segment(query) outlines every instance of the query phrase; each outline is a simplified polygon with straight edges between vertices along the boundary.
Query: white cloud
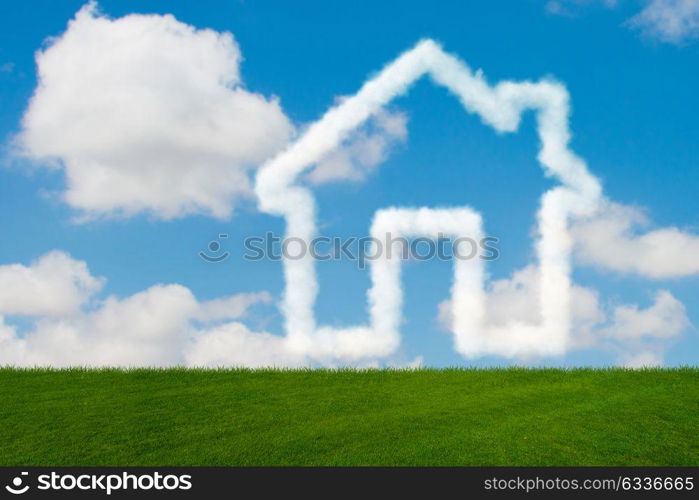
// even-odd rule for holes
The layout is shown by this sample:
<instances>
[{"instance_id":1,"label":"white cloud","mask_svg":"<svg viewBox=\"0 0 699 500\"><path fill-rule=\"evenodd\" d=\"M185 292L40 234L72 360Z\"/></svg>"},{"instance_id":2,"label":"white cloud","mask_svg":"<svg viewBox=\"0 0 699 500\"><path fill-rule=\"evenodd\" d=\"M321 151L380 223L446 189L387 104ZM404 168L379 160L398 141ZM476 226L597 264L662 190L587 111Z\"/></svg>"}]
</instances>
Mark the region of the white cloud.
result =
<instances>
[{"instance_id":1,"label":"white cloud","mask_svg":"<svg viewBox=\"0 0 699 500\"><path fill-rule=\"evenodd\" d=\"M686 314L685 306L668 292L661 290L656 293L652 304L646 308L640 308L636 305L620 305L613 308L610 321L600 326L596 334L596 345L615 354L619 364L630 367L655 366L662 365L665 353L680 336L692 326Z\"/></svg>"},{"instance_id":2,"label":"white cloud","mask_svg":"<svg viewBox=\"0 0 699 500\"><path fill-rule=\"evenodd\" d=\"M654 352L645 351L633 355L625 356L622 360L623 367L632 368L636 368L657 367L663 365L663 358Z\"/></svg>"},{"instance_id":3,"label":"white cloud","mask_svg":"<svg viewBox=\"0 0 699 500\"><path fill-rule=\"evenodd\" d=\"M22 142L32 156L61 158L68 178L67 201L90 216L148 211L165 218L196 212L227 216L236 196L247 194L247 169L285 143L291 129L277 104L242 89L237 70L240 54L231 37L206 30L197 31L166 16L130 16L112 21L85 7L64 34L38 55L40 84L25 117ZM535 108L541 148L538 158L545 172L562 183L544 194L538 216L540 232L536 247L539 263L491 285L484 294L484 270L474 267L455 275L456 315L464 320L454 329L457 349L465 355L498 354L508 356L564 354L569 349L594 344L599 338L651 352L642 342L664 340L659 333L664 327L673 337L688 325L682 304L662 293L647 310L625 305L615 310L609 323L594 291L572 285L570 276L568 219L595 210L602 199L600 185L581 158L569 149L569 96L563 85L549 80L488 84L481 72L475 72L428 39L395 60L353 96L330 110L287 150L269 162L258 176L257 191L263 211L287 217L289 235L308 240L316 233L312 192L293 182L308 169L311 183L363 178L384 157L390 145L406 135L403 115L381 115L383 106L425 73L452 91L465 107L499 132L515 132L525 109ZM253 304L270 300L267 294L236 296L200 303L185 286L160 284L123 299L111 297L88 309L83 307L100 284L85 268L65 255L63 274L27 272L27 267L7 266L8 284L34 277L33 290L20 297L0 296L0 314L40 315L34 328L24 333L0 323L0 363L67 365L297 365L306 363L369 362L392 355L399 345L402 296L398 270L389 262L372 265L370 323L344 329L317 326L312 310L318 287L312 260L285 261L287 281L283 305L288 337L253 331L235 320ZM695 273L695 238L678 230L658 230L639 237L629 232L636 215L609 207L580 222L573 234L585 259L622 271L662 277ZM480 216L465 206L458 209L385 209L375 217L415 233L430 234L443 225L461 228L464 221L481 231ZM376 128L342 142L373 115ZM635 259L616 259L618 249L631 253ZM44 293L48 299L33 304L28 298ZM674 244L671 264L666 262L668 243ZM333 154L344 155L344 161L331 160Z\"/></svg>"},{"instance_id":4,"label":"white cloud","mask_svg":"<svg viewBox=\"0 0 699 500\"><path fill-rule=\"evenodd\" d=\"M653 305L645 309L641 309L636 305L622 305L614 308L613 321L611 325L601 330L601 335L621 339L638 339L642 338L653 339L663 339L675 337L684 331L690 324L685 311L685 306L667 291L661 290L656 293Z\"/></svg>"},{"instance_id":5,"label":"white cloud","mask_svg":"<svg viewBox=\"0 0 699 500\"><path fill-rule=\"evenodd\" d=\"M385 161L390 151L397 143L405 141L407 137L407 118L405 114L400 112L391 112L383 110L376 114L367 126L354 132L351 138L333 151L329 153L305 176L309 182L316 185L336 181L363 181L380 164Z\"/></svg>"},{"instance_id":6,"label":"white cloud","mask_svg":"<svg viewBox=\"0 0 699 500\"><path fill-rule=\"evenodd\" d=\"M243 316L250 306L260 303L269 304L272 299L271 295L266 291L254 293L243 293L227 297L215 299L201 303L199 308L198 319L205 321L211 321L237 319Z\"/></svg>"},{"instance_id":7,"label":"white cloud","mask_svg":"<svg viewBox=\"0 0 699 500\"><path fill-rule=\"evenodd\" d=\"M189 290L179 285L157 285L121 300L111 297L102 302L96 310L86 312L74 317L58 320L43 319L37 322L35 329L17 341L24 345L24 354L21 359L7 362L22 365L46 365L57 366L80 365L98 366L107 365L155 365L182 364L182 346L186 343L188 334L191 330L189 319L197 313L198 304Z\"/></svg>"},{"instance_id":8,"label":"white cloud","mask_svg":"<svg viewBox=\"0 0 699 500\"><path fill-rule=\"evenodd\" d=\"M104 281L92 276L84 262L74 260L63 252L54 251L43 256L30 266L14 265L0 266L0 291L10 286L16 291L16 299L0 299L0 365L31 366L240 366L255 367L270 366L347 365L348 361L329 355L322 359L311 359L286 338L269 333L252 331L240 321L252 306L271 302L268 292L245 293L199 302L188 288L175 284L154 286L125 298L109 297L98 301L94 296ZM659 291L651 305L644 309L634 305L618 305L608 313L599 303L597 291L574 285L572 293L572 328L574 341L567 349L599 348L614 353L621 364L635 366L652 358L654 364L662 363L663 354L672 341L691 326L683 304L666 291ZM515 322L526 324L539 322L538 292L539 282L537 269L531 266L512 274L512 278L494 281L488 289L487 321L495 326ZM359 357L349 363L354 366L379 366L384 362L391 366L421 366L425 360L419 356L407 364L389 356ZM5 319L19 314L33 316L32 326L20 328ZM440 305L440 320L451 329L451 302Z\"/></svg>"},{"instance_id":9,"label":"white cloud","mask_svg":"<svg viewBox=\"0 0 699 500\"><path fill-rule=\"evenodd\" d=\"M639 30L646 35L670 43L680 44L690 40L699 38L699 0L650 0L643 10L628 21L628 25Z\"/></svg>"},{"instance_id":10,"label":"white cloud","mask_svg":"<svg viewBox=\"0 0 699 500\"><path fill-rule=\"evenodd\" d=\"M67 188L63 199L87 218L108 215L129 215L144 212L166 219L200 212L221 218L229 216L238 198L251 195L248 172L285 145L293 129L276 100L246 90L239 74L241 52L231 34L197 29L178 21L170 15L130 15L113 20L99 14L93 2L80 9L63 34L53 39L36 56L39 83L24 116L22 130L17 139L20 150L33 159L49 162L58 158L65 169Z\"/></svg>"},{"instance_id":11,"label":"white cloud","mask_svg":"<svg viewBox=\"0 0 699 500\"><path fill-rule=\"evenodd\" d=\"M699 38L699 0L641 0L645 5L642 10L624 23L627 27L639 30L644 35L667 43L680 44ZM618 0L549 0L545 5L546 11L551 14L573 17L584 7L597 6L603 6L607 8L614 8L619 4Z\"/></svg>"},{"instance_id":12,"label":"white cloud","mask_svg":"<svg viewBox=\"0 0 699 500\"><path fill-rule=\"evenodd\" d=\"M18 339L16 331L14 327L5 323L4 317L0 316L0 366L8 364L16 363L24 357L24 343Z\"/></svg>"},{"instance_id":13,"label":"white cloud","mask_svg":"<svg viewBox=\"0 0 699 500\"><path fill-rule=\"evenodd\" d=\"M434 40L423 40L390 63L379 73L364 83L357 93L330 109L283 152L267 162L257 173L256 192L263 212L286 217L287 236L309 241L316 235L314 193L297 182L320 161L396 97L404 94L416 80L424 76L447 88L468 112L478 115L483 123L502 133L517 131L524 111L533 110L540 142L538 158L545 173L562 182L542 196L538 218L540 233L536 243L541 282L539 309L543 320L535 325L510 324L496 328L484 321L485 300L483 263L476 259L455 269L452 293L458 306L453 308L455 348L468 358L491 353L511 357L526 353L563 354L568 343L570 312L570 280L568 219L573 215L592 211L601 197L601 186L582 160L569 147L569 96L564 86L552 80L488 83L481 71L474 71L456 57L447 53ZM343 328L318 326L314 312L314 303L319 288L313 260L308 258L284 262L287 281L282 305L287 335L297 350L319 359L331 357L347 360L390 355L399 345L402 314L402 288L400 282L400 262L379 259L371 263L371 288L368 293L369 322ZM390 207L376 212L370 233L382 241L387 232L396 235L434 237L438 230L451 236L477 237L482 233L481 216L468 207L443 209Z\"/></svg>"},{"instance_id":14,"label":"white cloud","mask_svg":"<svg viewBox=\"0 0 699 500\"><path fill-rule=\"evenodd\" d=\"M271 367L289 367L307 365L308 362L305 357L291 352L288 348L284 338L264 332L252 332L242 323L235 322L226 324L201 334L187 351L185 357L187 366L222 366Z\"/></svg>"},{"instance_id":15,"label":"white cloud","mask_svg":"<svg viewBox=\"0 0 699 500\"><path fill-rule=\"evenodd\" d=\"M615 308L610 321L594 290L573 285L571 250L577 245L577 256L597 265L657 278L688 275L699 271L699 238L675 228L664 228L636 236L631 229L640 220L638 212L605 200L598 179L588 171L585 162L569 149L570 132L568 128L569 98L564 86L546 79L538 82L501 82L491 87L480 72L475 72L428 39L395 59L356 93L329 110L284 152L271 160L258 172L256 189L263 211L286 217L287 235L309 240L315 235L313 193L295 182L335 150L384 106L425 73L451 90L467 110L479 114L484 122L500 132L516 131L521 113L529 107L535 108L542 149L538 157L546 173L557 177L561 185L543 194L538 215L537 263L513 274L512 278L486 285L483 264L477 259L468 264L456 262L451 301L440 308L442 319L450 322L456 349L467 357L490 354L521 358L565 354L568 350L606 343L622 357L647 347L645 340L674 337L689 326L683 306L667 292L658 293L655 304L644 310L632 305ZM286 289L283 306L288 336L296 350L320 360L331 358L350 360L391 355L399 345L403 301L399 262L382 259L371 261L371 288L368 293L370 323L339 329L317 325L312 308L319 288L312 259L285 261ZM385 234L434 237L434 233L477 238L482 234L481 216L468 207L443 209L390 207L376 212L370 233L381 241Z\"/></svg>"},{"instance_id":16,"label":"white cloud","mask_svg":"<svg viewBox=\"0 0 699 500\"><path fill-rule=\"evenodd\" d=\"M612 353L620 364L639 366L634 360L648 361L649 365L662 364L663 355L672 342L691 326L683 304L668 292L663 290L657 292L651 305L644 309L634 305L624 305L600 304L598 291L590 288L573 285L571 315L572 344L568 346L570 350L585 349L599 349ZM487 320L495 326L515 321L524 324L534 324L540 321L540 307L537 303L539 295L539 281L536 269L532 265L513 273L511 278L494 281L488 290ZM438 312L439 323L446 331L452 328L452 302L447 300L440 304ZM653 364L649 361L652 354Z\"/></svg>"},{"instance_id":17,"label":"white cloud","mask_svg":"<svg viewBox=\"0 0 699 500\"><path fill-rule=\"evenodd\" d=\"M0 314L9 315L48 316L64 316L76 313L92 294L100 290L103 284L103 279L92 276L84 262L74 260L62 251L53 251L44 255L30 265L14 264L0 266Z\"/></svg>"},{"instance_id":18,"label":"white cloud","mask_svg":"<svg viewBox=\"0 0 699 500\"><path fill-rule=\"evenodd\" d=\"M607 8L613 8L617 6L619 0L550 0L545 3L545 8L548 13L558 15L569 17L575 16L579 9L583 7L596 6L603 6Z\"/></svg>"},{"instance_id":19,"label":"white cloud","mask_svg":"<svg viewBox=\"0 0 699 500\"><path fill-rule=\"evenodd\" d=\"M509 323L530 324L538 324L541 320L541 310L538 300L540 295L539 276L535 266L531 265L512 273L511 277L493 281L489 286L487 291L486 312L486 322L495 326L501 326ZM571 337L574 342L573 347L585 347L592 342L594 328L606 321L606 316L600 307L597 291L589 288L573 285L572 289L571 312L572 333ZM446 300L439 305L438 314L438 320L442 328L448 331L452 329L453 321L451 300Z\"/></svg>"},{"instance_id":20,"label":"white cloud","mask_svg":"<svg viewBox=\"0 0 699 500\"><path fill-rule=\"evenodd\" d=\"M0 300L0 365L31 366L149 366L192 365L288 366L301 364L304 359L287 352L282 338L263 332L252 332L239 321L251 306L271 301L267 292L240 294L204 302L198 301L189 289L180 285L156 285L125 298L110 297L100 301L94 299L88 304L91 294L97 292L102 281L92 276L84 262L76 261L63 252L52 252L42 257L30 267L11 265L0 267L0 290L5 291L9 285L16 293L13 299L8 292ZM36 317L33 324L24 331L8 323L2 315L28 314Z\"/></svg>"},{"instance_id":21,"label":"white cloud","mask_svg":"<svg viewBox=\"0 0 699 500\"><path fill-rule=\"evenodd\" d=\"M623 273L631 273L650 278L659 279L687 276L699 273L699 237L675 227L662 228L639 234L638 229L648 225L648 220L641 211L635 208L605 201L594 215L580 219L573 224L572 231L576 246L576 255L581 262Z\"/></svg>"}]
</instances>

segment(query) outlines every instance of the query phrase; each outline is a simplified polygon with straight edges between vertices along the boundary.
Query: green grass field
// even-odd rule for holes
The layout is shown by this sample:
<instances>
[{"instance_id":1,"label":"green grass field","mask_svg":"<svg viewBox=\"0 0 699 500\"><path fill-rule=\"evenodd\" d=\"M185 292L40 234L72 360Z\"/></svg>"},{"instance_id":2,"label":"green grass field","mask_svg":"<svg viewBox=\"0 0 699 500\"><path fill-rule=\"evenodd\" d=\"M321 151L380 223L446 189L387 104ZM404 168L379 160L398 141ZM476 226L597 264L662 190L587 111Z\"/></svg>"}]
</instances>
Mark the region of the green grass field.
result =
<instances>
[{"instance_id":1,"label":"green grass field","mask_svg":"<svg viewBox=\"0 0 699 500\"><path fill-rule=\"evenodd\" d=\"M546 465L699 465L699 368L665 370L482 370L354 371L304 370L300 371L198 370L26 370L0 369L0 465Z\"/></svg>"}]
</instances>

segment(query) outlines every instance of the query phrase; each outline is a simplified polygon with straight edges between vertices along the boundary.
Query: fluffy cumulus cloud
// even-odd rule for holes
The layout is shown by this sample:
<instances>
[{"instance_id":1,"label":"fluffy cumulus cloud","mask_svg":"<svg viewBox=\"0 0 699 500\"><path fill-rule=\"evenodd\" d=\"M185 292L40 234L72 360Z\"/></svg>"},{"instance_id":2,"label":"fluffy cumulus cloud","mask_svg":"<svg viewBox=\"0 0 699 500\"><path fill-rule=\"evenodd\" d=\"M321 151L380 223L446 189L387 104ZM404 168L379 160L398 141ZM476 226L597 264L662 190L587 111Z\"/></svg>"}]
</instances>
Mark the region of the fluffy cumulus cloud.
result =
<instances>
[{"instance_id":1,"label":"fluffy cumulus cloud","mask_svg":"<svg viewBox=\"0 0 699 500\"><path fill-rule=\"evenodd\" d=\"M237 294L206 301L197 300L190 290L178 284L156 285L127 297L97 299L105 279L91 275L87 264L59 251L51 251L28 265L14 264L0 266L0 365L32 366L36 365L65 366L83 365L96 366L305 366L314 362L289 346L285 338L263 331L253 331L241 322L251 307L272 302L267 292ZM659 290L646 307L624 304L602 304L595 289L574 285L572 292L572 343L567 349L600 349L614 355L618 363L631 367L662 365L664 353L690 326L684 305L668 291ZM540 278L535 265L514 272L511 278L492 281L487 290L487 321L495 326L513 322L535 325L540 319L539 294ZM423 360L419 357L412 363L398 363L390 357L379 359L363 359L352 363L357 366L420 366ZM451 302L440 305L440 319L448 329L452 326ZM336 366L338 361L330 358L321 364ZM18 316L25 319L15 325Z\"/></svg>"},{"instance_id":2,"label":"fluffy cumulus cloud","mask_svg":"<svg viewBox=\"0 0 699 500\"><path fill-rule=\"evenodd\" d=\"M36 54L38 84L24 116L17 141L20 152L40 162L64 168L66 181L65 201L87 217L147 213L166 219L199 212L221 218L229 216L237 200L251 194L249 171L286 144L294 130L275 97L269 98L245 89L240 74L241 52L232 35L185 25L170 15L130 15L114 20L100 14L92 2L81 9L64 32Z\"/></svg>"},{"instance_id":3,"label":"fluffy cumulus cloud","mask_svg":"<svg viewBox=\"0 0 699 500\"><path fill-rule=\"evenodd\" d=\"M231 366L264 367L274 366L278 367L299 366L307 364L305 358L291 352L286 346L284 338L265 332L253 332L240 322L230 322L205 333L192 344L185 356L186 363L191 366Z\"/></svg>"},{"instance_id":4,"label":"fluffy cumulus cloud","mask_svg":"<svg viewBox=\"0 0 699 500\"><path fill-rule=\"evenodd\" d=\"M85 263L73 259L63 252L51 252L29 266L11 265L0 267L0 289L7 290L6 285L13 285L14 298L3 296L0 300L0 365L31 366L37 365L64 366L84 365L95 366L158 366L181 365L204 366L294 366L304 361L287 351L282 338L265 332L252 332L239 321L253 305L270 302L270 295L264 292L234 295L209 301L198 301L190 290L178 284L157 285L124 298L110 297L100 300L93 296L103 281L91 275ZM16 317L29 316L30 326L21 328L12 324Z\"/></svg>"},{"instance_id":5,"label":"fluffy cumulus cloud","mask_svg":"<svg viewBox=\"0 0 699 500\"><path fill-rule=\"evenodd\" d=\"M182 366L205 367L237 366L254 367L296 367L314 364L312 360L292 349L285 338L265 331L253 331L242 322L252 307L268 304L273 300L268 292L244 293L203 301L198 300L188 288L177 284L159 284L124 298L111 296L101 299L96 295L105 281L92 275L85 262L76 260L64 252L52 251L28 266L17 264L0 266L0 289L5 290L7 285L14 287L14 296L11 300L5 295L0 300L0 366ZM417 367L422 364L422 357L404 361L399 355L382 359L364 359L352 365L363 367L377 367L384 363L393 366ZM325 366L339 366L336 360L328 359Z\"/></svg>"},{"instance_id":6,"label":"fluffy cumulus cloud","mask_svg":"<svg viewBox=\"0 0 699 500\"><path fill-rule=\"evenodd\" d=\"M699 275L699 236L677 227L652 228L649 219L641 209L604 200L593 214L574 220L571 230L576 262L581 265L592 266L602 271L613 271L620 275L631 275L654 280L665 280ZM573 304L574 322L574 335L579 339L592 339L596 345L615 353L619 363L631 367L662 365L664 352L680 335L691 327L684 305L667 290L658 290L654 295L652 304L645 308L624 304L599 308L599 321L588 321L589 328L584 333L579 327L580 317L574 318L579 296Z\"/></svg>"},{"instance_id":7,"label":"fluffy cumulus cloud","mask_svg":"<svg viewBox=\"0 0 699 500\"><path fill-rule=\"evenodd\" d=\"M683 304L672 296L668 291L662 290L656 293L654 304L646 309L641 309L636 305L625 305L619 306L614 309L612 325L602 330L603 335L624 339L655 338L671 338L682 332L688 325L688 320L685 313L685 308Z\"/></svg>"},{"instance_id":8,"label":"fluffy cumulus cloud","mask_svg":"<svg viewBox=\"0 0 699 500\"><path fill-rule=\"evenodd\" d=\"M597 348L608 352L615 356L618 364L633 367L662 365L666 351L691 327L684 305L669 292L665 290L660 290L655 293L647 307L643 308L635 304L606 305L600 306L595 314L601 320L595 321L589 316L587 320L588 332L573 331L582 348ZM578 317L575 324L579 325L582 318ZM580 309L574 306L574 311Z\"/></svg>"},{"instance_id":9,"label":"fluffy cumulus cloud","mask_svg":"<svg viewBox=\"0 0 699 500\"><path fill-rule=\"evenodd\" d=\"M636 208L605 201L600 210L589 217L582 218L576 221L572 230L576 245L577 256L580 262L593 265L602 269L613 270L622 273L630 273L649 278L657 279L681 277L699 274L699 236L675 227L660 228L641 233L650 223L642 211Z\"/></svg>"},{"instance_id":10,"label":"fluffy cumulus cloud","mask_svg":"<svg viewBox=\"0 0 699 500\"><path fill-rule=\"evenodd\" d=\"M0 266L0 314L11 314L31 316L65 316L77 312L86 300L102 287L103 279L92 276L84 262L74 260L64 252L54 251L44 255L30 265L14 264Z\"/></svg>"}]
</instances>

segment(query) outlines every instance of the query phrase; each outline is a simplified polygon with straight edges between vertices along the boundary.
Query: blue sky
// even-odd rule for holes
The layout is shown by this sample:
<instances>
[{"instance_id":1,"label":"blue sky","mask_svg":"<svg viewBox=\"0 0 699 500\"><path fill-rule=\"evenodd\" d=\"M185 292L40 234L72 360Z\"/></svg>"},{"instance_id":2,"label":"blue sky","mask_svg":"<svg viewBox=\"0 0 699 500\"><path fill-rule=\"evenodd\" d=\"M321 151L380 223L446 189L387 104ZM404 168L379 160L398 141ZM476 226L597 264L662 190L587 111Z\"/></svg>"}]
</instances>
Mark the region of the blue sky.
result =
<instances>
[{"instance_id":1,"label":"blue sky","mask_svg":"<svg viewBox=\"0 0 699 500\"><path fill-rule=\"evenodd\" d=\"M232 34L244 58L240 67L243 88L269 100L275 95L295 137L337 102L337 97L355 93L365 80L419 40L432 37L474 69L482 68L488 81L554 78L564 84L571 97L572 148L602 182L607 199L642 210L652 222L640 232L678 227L689 248L696 248L699 172L699 140L695 118L699 110L696 24L681 34L631 20L654 2L547 2L541 1L431 2L428 9L417 2L351 2L341 5L319 2L138 2L102 0L99 9L114 20L130 13L170 14L184 24ZM67 184L65 167L46 168L47 158L18 156L13 142L37 84L36 50L47 46L47 38L61 35L83 2L17 1L0 6L0 131L5 141L4 166L0 171L0 224L5 237L0 248L0 265L28 265L55 248L88 265L91 276L106 278L105 284L81 305L84 315L99 308L108 295L122 300L158 284L177 283L190 290L199 302L237 294L266 291L272 299L251 305L241 320L249 330L283 334L282 316L276 305L284 285L280 262L249 262L242 259L244 237L284 231L283 219L258 212L254 195L239 197L232 216L214 217L201 213L163 217L147 209L128 216L98 215L86 221L77 220L86 210L63 199ZM470 205L483 214L487 233L500 239L500 258L488 267L492 279L504 279L533 260L532 236L540 195L556 183L544 177L536 159L538 144L533 115L526 115L518 133L499 135L464 110L448 92L424 79L390 105L388 111L406 118L407 136L390 147L385 160L361 180L333 182L314 186L322 235L365 236L375 210L389 206L435 206ZM697 272L693 270L650 276L576 262L573 277L577 284L597 290L601 309L610 317L620 304L638 304L639 309L651 308L657 290L667 290L683 307L687 322L667 339L657 332L628 334L609 342L595 342L557 357L533 360L536 364L603 365L622 363L651 349L635 345L649 340L653 357L668 365L695 364L699 358ZM400 349L384 362L402 364L421 358L426 366L506 364L523 361L487 356L465 361L453 348L451 336L437 321L438 305L449 297L450 263L425 262L406 265L404 284L406 307ZM316 311L320 323L343 326L364 321L368 273L349 261L318 264L320 288ZM16 339L26 339L44 313L9 309L3 314ZM217 265L203 261L197 254L222 232L230 236L221 243L232 256ZM54 315L50 321L79 322L73 309L66 320ZM82 95L67 93L62 98L80 100ZM681 257L696 262L699 256L691 253ZM681 15L699 16L689 8Z\"/></svg>"}]
</instances>

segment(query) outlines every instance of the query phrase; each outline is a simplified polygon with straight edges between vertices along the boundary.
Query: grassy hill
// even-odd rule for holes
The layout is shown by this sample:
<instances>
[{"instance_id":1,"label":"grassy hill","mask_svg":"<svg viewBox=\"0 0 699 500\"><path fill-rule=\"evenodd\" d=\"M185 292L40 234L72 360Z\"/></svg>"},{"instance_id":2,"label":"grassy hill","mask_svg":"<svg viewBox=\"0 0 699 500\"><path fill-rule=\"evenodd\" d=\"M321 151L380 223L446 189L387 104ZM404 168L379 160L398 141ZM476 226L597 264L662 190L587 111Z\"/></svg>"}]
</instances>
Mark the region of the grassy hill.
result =
<instances>
[{"instance_id":1,"label":"grassy hill","mask_svg":"<svg viewBox=\"0 0 699 500\"><path fill-rule=\"evenodd\" d=\"M0 465L584 465L699 465L699 368L667 370L532 370L518 369L496 370L340 371L318 370L287 371L213 370L26 370L0 369Z\"/></svg>"}]
</instances>

